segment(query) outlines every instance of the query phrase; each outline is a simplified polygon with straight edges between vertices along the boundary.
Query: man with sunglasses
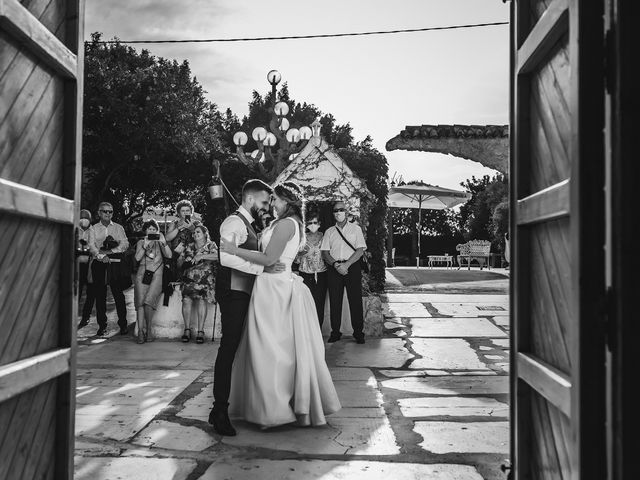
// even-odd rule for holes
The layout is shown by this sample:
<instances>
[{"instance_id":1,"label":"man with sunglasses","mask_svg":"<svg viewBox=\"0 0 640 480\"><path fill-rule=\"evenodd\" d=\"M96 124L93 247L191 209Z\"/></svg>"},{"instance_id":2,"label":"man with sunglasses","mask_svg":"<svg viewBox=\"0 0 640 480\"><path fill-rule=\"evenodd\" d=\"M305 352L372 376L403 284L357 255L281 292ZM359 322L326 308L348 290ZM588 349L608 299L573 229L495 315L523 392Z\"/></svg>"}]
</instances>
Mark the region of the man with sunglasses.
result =
<instances>
[{"instance_id":1,"label":"man with sunglasses","mask_svg":"<svg viewBox=\"0 0 640 480\"><path fill-rule=\"evenodd\" d=\"M124 253L129 248L129 243L123 227L111 220L113 215L113 206L107 202L101 202L98 208L99 222L89 228L89 248L92 255L91 267L96 304L97 318L99 328L96 335L101 336L105 334L107 325L106 306L106 298L107 286L110 287L115 303L118 316L118 324L120 328L120 334L124 335L128 333L126 314L126 305L123 290L122 274L119 267Z\"/></svg>"},{"instance_id":2,"label":"man with sunglasses","mask_svg":"<svg viewBox=\"0 0 640 480\"><path fill-rule=\"evenodd\" d=\"M361 265L360 260L366 249L366 244L362 230L359 225L347 221L346 204L341 201L334 203L333 212L336 224L325 231L321 249L325 261L328 266L328 285L330 304L331 334L327 342L332 343L338 341L341 337L340 329L342 320L341 316L342 312L343 292L346 287L354 338L359 345L365 343L363 328L362 279Z\"/></svg>"}]
</instances>

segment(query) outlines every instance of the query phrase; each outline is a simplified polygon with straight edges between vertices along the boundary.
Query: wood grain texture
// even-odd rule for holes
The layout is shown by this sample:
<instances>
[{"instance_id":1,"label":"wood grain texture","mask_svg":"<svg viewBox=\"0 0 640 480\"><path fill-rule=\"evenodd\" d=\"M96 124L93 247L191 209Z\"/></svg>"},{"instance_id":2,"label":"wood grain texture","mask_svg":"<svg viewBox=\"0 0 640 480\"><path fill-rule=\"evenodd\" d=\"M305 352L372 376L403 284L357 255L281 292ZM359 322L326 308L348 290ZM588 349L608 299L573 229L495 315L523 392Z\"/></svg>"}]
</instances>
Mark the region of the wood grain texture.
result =
<instances>
[{"instance_id":1,"label":"wood grain texture","mask_svg":"<svg viewBox=\"0 0 640 480\"><path fill-rule=\"evenodd\" d=\"M560 41L556 50L549 63L531 76L531 93L530 108L531 126L530 139L531 161L530 192L533 193L565 180L570 177L571 163L569 153L569 148L571 136L571 117L568 105L569 87L569 76L570 72L566 60L566 38Z\"/></svg>"},{"instance_id":2,"label":"wood grain texture","mask_svg":"<svg viewBox=\"0 0 640 480\"><path fill-rule=\"evenodd\" d=\"M567 417L570 417L571 398L570 397L571 383L569 377L551 366L530 355L518 352L516 358L518 373L519 377L525 381L541 395L557 408L561 410Z\"/></svg>"},{"instance_id":3,"label":"wood grain texture","mask_svg":"<svg viewBox=\"0 0 640 480\"><path fill-rule=\"evenodd\" d=\"M534 393L531 400L532 446L531 469L529 478L537 480L570 480L570 465L568 461L568 444L562 436L563 424L568 421L562 419L563 415L553 412L554 408L542 397Z\"/></svg>"},{"instance_id":4,"label":"wood grain texture","mask_svg":"<svg viewBox=\"0 0 640 480\"><path fill-rule=\"evenodd\" d=\"M60 227L50 223L24 220L13 243L7 247L10 253L0 265L0 308L3 314L0 318L0 328L5 334L0 337L0 365L9 363L52 348L57 345L57 331L59 280L55 270L59 267L59 256L55 253L60 244Z\"/></svg>"},{"instance_id":5,"label":"wood grain texture","mask_svg":"<svg viewBox=\"0 0 640 480\"><path fill-rule=\"evenodd\" d=\"M51 429L51 422L55 415L55 401L57 386L55 380L34 388L2 404L0 411L0 463L0 478L53 478L47 470L53 470L55 459L53 454L54 448L54 433ZM24 455L33 448L34 438L40 448L36 455L30 456ZM16 472L26 472L32 476L18 476ZM2 415L6 411L11 415Z\"/></svg>"},{"instance_id":6,"label":"wood grain texture","mask_svg":"<svg viewBox=\"0 0 640 480\"><path fill-rule=\"evenodd\" d=\"M72 225L74 221L75 210L73 201L16 183L0 179L0 211L6 212L59 223Z\"/></svg>"},{"instance_id":7,"label":"wood grain texture","mask_svg":"<svg viewBox=\"0 0 640 480\"><path fill-rule=\"evenodd\" d=\"M518 225L527 225L556 219L570 215L570 181L566 180L518 201L517 216Z\"/></svg>"},{"instance_id":8,"label":"wood grain texture","mask_svg":"<svg viewBox=\"0 0 640 480\"><path fill-rule=\"evenodd\" d=\"M30 389L40 384L45 383L59 376L68 371L71 358L70 355L70 348L65 348L47 352L37 355L5 365L0 366L0 403L5 401Z\"/></svg>"},{"instance_id":9,"label":"wood grain texture","mask_svg":"<svg viewBox=\"0 0 640 480\"><path fill-rule=\"evenodd\" d=\"M552 1L553 0L529 0L530 23L532 26L536 24L540 18L548 8Z\"/></svg>"},{"instance_id":10,"label":"wood grain texture","mask_svg":"<svg viewBox=\"0 0 640 480\"><path fill-rule=\"evenodd\" d=\"M0 478L72 479L73 475L74 402L75 302L73 283L73 233L79 189L82 101L82 80L75 53L82 59L82 27L84 15L82 3L72 0L0 0L0 188L0 289L0 368L22 359L30 366L19 372L0 376L11 383L11 388L0 388L4 395L0 401ZM54 359L38 361L40 353L54 351L62 346L72 361L64 365ZM56 374L55 380L46 380Z\"/></svg>"},{"instance_id":11,"label":"wood grain texture","mask_svg":"<svg viewBox=\"0 0 640 480\"><path fill-rule=\"evenodd\" d=\"M60 19L56 17L51 19L51 29L47 28L39 19L35 17L16 0L3 0L0 4L0 26L6 31L29 51L62 76L71 79L75 78L77 74L77 58L53 32L60 24ZM62 31L60 35L64 38L66 32ZM44 14L40 19L47 20ZM58 8L53 11L59 12Z\"/></svg>"},{"instance_id":12,"label":"wood grain texture","mask_svg":"<svg viewBox=\"0 0 640 480\"><path fill-rule=\"evenodd\" d=\"M573 316L571 313L572 285L570 256L568 246L569 219L563 219L531 227L531 307L531 353L563 372L569 375L572 362L569 346L571 338Z\"/></svg>"},{"instance_id":13,"label":"wood grain texture","mask_svg":"<svg viewBox=\"0 0 640 480\"><path fill-rule=\"evenodd\" d=\"M517 71L521 74L526 73L537 68L540 64L544 62L546 56L558 39L566 33L568 28L568 0L553 0L549 6L535 24L526 39L517 52Z\"/></svg>"}]
</instances>

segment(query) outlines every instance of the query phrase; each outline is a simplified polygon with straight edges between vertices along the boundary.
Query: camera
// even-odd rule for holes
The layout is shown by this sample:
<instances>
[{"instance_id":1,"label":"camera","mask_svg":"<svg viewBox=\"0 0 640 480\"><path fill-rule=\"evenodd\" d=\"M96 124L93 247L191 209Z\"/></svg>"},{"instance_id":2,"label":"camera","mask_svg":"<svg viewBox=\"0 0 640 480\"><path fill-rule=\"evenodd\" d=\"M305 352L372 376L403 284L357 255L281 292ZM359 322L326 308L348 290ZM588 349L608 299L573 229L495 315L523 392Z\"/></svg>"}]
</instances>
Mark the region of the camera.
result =
<instances>
[{"instance_id":1,"label":"camera","mask_svg":"<svg viewBox=\"0 0 640 480\"><path fill-rule=\"evenodd\" d=\"M191 220L191 215L189 214L187 215L185 215L185 221L189 223Z\"/></svg>"},{"instance_id":2,"label":"camera","mask_svg":"<svg viewBox=\"0 0 640 480\"><path fill-rule=\"evenodd\" d=\"M102 251L106 251L111 250L115 248L119 245L119 242L114 239L111 235L108 235L103 242L103 243L100 249Z\"/></svg>"},{"instance_id":3,"label":"camera","mask_svg":"<svg viewBox=\"0 0 640 480\"><path fill-rule=\"evenodd\" d=\"M147 234L147 239L150 240L159 240L160 238L160 237L159 233L151 233Z\"/></svg>"}]
</instances>

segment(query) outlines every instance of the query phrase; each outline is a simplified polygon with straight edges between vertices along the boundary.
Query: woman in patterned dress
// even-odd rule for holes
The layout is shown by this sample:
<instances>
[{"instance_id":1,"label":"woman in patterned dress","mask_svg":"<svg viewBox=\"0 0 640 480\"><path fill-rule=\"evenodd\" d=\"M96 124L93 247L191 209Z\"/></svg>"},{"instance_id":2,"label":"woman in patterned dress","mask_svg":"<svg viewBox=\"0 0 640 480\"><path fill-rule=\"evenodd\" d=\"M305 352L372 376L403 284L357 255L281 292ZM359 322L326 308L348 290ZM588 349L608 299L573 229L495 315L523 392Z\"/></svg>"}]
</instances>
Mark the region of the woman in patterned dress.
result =
<instances>
[{"instance_id":1,"label":"woman in patterned dress","mask_svg":"<svg viewBox=\"0 0 640 480\"><path fill-rule=\"evenodd\" d=\"M310 214L307 218L306 226L307 230L306 238L306 242L296 260L299 265L298 271L304 282L312 293L316 307L320 327L323 323L326 297L328 289L327 276L327 267L322 257L320 248L323 238L323 233L319 231L320 226L320 221L317 214Z\"/></svg>"},{"instance_id":2,"label":"woman in patterned dress","mask_svg":"<svg viewBox=\"0 0 640 480\"><path fill-rule=\"evenodd\" d=\"M210 239L208 230L203 224L199 224L194 228L193 235L194 241L186 246L178 260L178 267L183 270L182 277L183 315L185 326L182 342L190 341L193 316L197 317L197 330L196 343L204 343L204 323L207 315L208 307L216 302L215 295L215 280L218 261L218 249L215 243Z\"/></svg>"}]
</instances>

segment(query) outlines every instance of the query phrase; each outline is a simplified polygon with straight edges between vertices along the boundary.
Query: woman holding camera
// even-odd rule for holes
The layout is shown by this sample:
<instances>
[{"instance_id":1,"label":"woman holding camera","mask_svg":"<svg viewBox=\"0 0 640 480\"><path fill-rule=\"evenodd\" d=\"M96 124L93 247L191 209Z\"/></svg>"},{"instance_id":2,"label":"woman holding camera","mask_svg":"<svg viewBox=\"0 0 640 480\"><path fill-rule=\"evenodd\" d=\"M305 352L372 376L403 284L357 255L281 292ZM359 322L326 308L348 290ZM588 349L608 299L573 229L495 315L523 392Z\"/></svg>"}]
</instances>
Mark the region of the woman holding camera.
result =
<instances>
[{"instance_id":1,"label":"woman holding camera","mask_svg":"<svg viewBox=\"0 0 640 480\"><path fill-rule=\"evenodd\" d=\"M176 209L177 219L170 224L167 231L166 240L169 242L172 249L176 254L180 255L185 247L189 244L193 242L193 234L196 224L193 219L193 204L188 200L181 200L176 205Z\"/></svg>"},{"instance_id":2,"label":"woman holding camera","mask_svg":"<svg viewBox=\"0 0 640 480\"><path fill-rule=\"evenodd\" d=\"M183 272L181 279L183 285L182 292L182 302L184 325L184 333L182 337L182 342L189 342L191 334L192 315L197 317L197 329L196 343L204 343L204 323L207 315L208 305L215 304L215 279L218 260L218 249L215 242L211 241L207 227L198 223L193 232L194 241L186 246L178 259L178 266Z\"/></svg>"},{"instance_id":3,"label":"woman holding camera","mask_svg":"<svg viewBox=\"0 0 640 480\"><path fill-rule=\"evenodd\" d=\"M141 344L152 340L151 333L151 323L162 288L162 281L164 258L171 259L172 253L163 234L159 232L159 225L154 219L146 221L143 225L144 237L137 242L135 258L139 263L134 286L134 301L137 315L138 337L137 343Z\"/></svg>"}]
</instances>

